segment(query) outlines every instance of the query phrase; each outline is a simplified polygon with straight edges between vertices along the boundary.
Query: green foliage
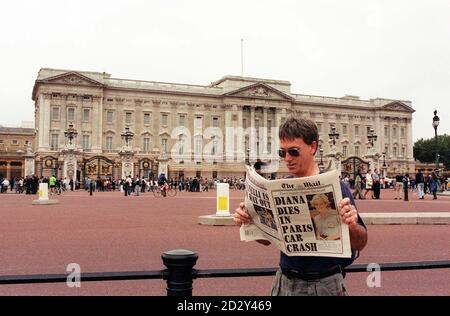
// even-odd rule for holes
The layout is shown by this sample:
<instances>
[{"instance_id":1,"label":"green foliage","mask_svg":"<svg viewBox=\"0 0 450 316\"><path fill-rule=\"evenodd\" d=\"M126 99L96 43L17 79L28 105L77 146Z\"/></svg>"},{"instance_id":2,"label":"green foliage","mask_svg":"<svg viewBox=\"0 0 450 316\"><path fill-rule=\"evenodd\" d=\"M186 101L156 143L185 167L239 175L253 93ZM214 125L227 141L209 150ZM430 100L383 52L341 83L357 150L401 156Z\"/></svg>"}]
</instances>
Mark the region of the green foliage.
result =
<instances>
[{"instance_id":1,"label":"green foliage","mask_svg":"<svg viewBox=\"0 0 450 316\"><path fill-rule=\"evenodd\" d=\"M436 141L434 137L429 139L420 139L415 142L413 150L414 152L414 158L420 161L420 162L433 163L436 161ZM438 135L437 140L437 151L440 156L439 162L444 164L446 170L450 169L450 135L445 134L443 135Z\"/></svg>"}]
</instances>

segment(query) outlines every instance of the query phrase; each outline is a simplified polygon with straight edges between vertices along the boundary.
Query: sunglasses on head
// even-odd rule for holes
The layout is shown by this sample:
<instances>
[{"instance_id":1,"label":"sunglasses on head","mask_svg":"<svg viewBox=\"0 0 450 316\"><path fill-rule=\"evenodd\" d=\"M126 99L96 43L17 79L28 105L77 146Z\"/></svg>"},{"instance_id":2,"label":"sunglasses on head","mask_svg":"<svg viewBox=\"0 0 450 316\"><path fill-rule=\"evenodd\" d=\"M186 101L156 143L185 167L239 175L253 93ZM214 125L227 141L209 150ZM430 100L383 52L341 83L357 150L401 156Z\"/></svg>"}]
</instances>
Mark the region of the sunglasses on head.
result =
<instances>
[{"instance_id":1,"label":"sunglasses on head","mask_svg":"<svg viewBox=\"0 0 450 316\"><path fill-rule=\"evenodd\" d=\"M296 148L292 148L287 150L281 149L278 150L278 153L281 158L285 158L287 153L291 156L294 157L298 157L300 154L300 149Z\"/></svg>"}]
</instances>

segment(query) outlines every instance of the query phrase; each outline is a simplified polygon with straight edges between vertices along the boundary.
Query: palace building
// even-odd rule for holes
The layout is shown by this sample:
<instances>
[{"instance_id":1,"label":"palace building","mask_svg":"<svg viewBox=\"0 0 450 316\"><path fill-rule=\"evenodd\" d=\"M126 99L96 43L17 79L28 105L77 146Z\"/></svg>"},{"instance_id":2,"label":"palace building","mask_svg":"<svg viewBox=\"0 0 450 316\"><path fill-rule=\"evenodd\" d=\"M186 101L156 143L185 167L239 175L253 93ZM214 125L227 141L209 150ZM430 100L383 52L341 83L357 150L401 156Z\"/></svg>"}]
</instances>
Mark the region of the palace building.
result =
<instances>
[{"instance_id":1,"label":"palace building","mask_svg":"<svg viewBox=\"0 0 450 316\"><path fill-rule=\"evenodd\" d=\"M226 76L208 85L195 85L112 78L108 73L52 69L44 69L39 71L31 96L35 104L35 172L40 176L55 174L60 177L76 177L80 182L86 177L97 177L120 178L129 174L155 178L161 172L167 172L169 178L193 177L197 176L206 178L243 177L245 164L260 159L266 162L278 162L278 127L289 114L295 112L304 117L314 120L318 126L323 157L316 156L325 165L330 159L328 153L337 153L342 172L352 175L356 166L363 166L369 159L387 175L392 175L398 172L414 172L414 164L411 125L413 109L410 101L392 100L379 98L363 100L356 96L330 97L300 94L292 92L290 82L286 81L234 76ZM333 126L339 135L333 147L329 134ZM284 174L287 170L281 163L279 167L269 171ZM370 142L367 136L372 129L377 139Z\"/></svg>"},{"instance_id":2,"label":"palace building","mask_svg":"<svg viewBox=\"0 0 450 316\"><path fill-rule=\"evenodd\" d=\"M19 127L8 127L0 126L0 179L5 178L10 179L23 177L27 174L31 174L34 172L33 165L33 159L34 155L32 152L33 145L35 137L35 128ZM31 166L27 166L27 162L31 162Z\"/></svg>"}]
</instances>

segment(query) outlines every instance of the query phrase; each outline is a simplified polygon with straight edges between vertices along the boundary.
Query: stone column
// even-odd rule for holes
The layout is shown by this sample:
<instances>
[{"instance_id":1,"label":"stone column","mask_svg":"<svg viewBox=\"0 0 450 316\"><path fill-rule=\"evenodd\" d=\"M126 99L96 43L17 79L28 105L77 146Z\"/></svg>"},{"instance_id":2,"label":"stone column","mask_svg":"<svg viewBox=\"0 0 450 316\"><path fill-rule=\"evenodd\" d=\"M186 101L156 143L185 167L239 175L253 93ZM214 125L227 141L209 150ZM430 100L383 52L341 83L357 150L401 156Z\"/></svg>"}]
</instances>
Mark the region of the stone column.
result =
<instances>
[{"instance_id":1,"label":"stone column","mask_svg":"<svg viewBox=\"0 0 450 316\"><path fill-rule=\"evenodd\" d=\"M27 150L27 152L25 156L25 170L24 175L25 177L28 176L35 174L35 164L34 153L31 152L31 148L30 150Z\"/></svg>"},{"instance_id":2,"label":"stone column","mask_svg":"<svg viewBox=\"0 0 450 316\"><path fill-rule=\"evenodd\" d=\"M224 128L225 134L225 160L229 162L230 162L234 161L235 157L234 153L236 144L235 143L235 134L236 130L233 128L232 113L228 107L225 107L225 124ZM233 112L234 114L234 109L237 107L233 105Z\"/></svg>"},{"instance_id":3,"label":"stone column","mask_svg":"<svg viewBox=\"0 0 450 316\"><path fill-rule=\"evenodd\" d=\"M262 150L262 157L265 161L268 157L266 156L268 155L267 144L268 133L267 129L268 113L268 108L264 107L263 110L263 121L261 125L262 129L260 133L259 132L260 138L260 143L262 146L263 147L260 146ZM262 139L262 143L261 141Z\"/></svg>"},{"instance_id":4,"label":"stone column","mask_svg":"<svg viewBox=\"0 0 450 316\"><path fill-rule=\"evenodd\" d=\"M38 146L39 150L49 150L50 144L50 103L49 96L42 94L39 97L39 118L40 116L39 123L39 142Z\"/></svg>"},{"instance_id":5,"label":"stone column","mask_svg":"<svg viewBox=\"0 0 450 316\"><path fill-rule=\"evenodd\" d=\"M384 137L381 137L382 134L383 136L384 129L380 121L380 117L377 113L375 119L375 124L374 128L375 132L378 136L378 141L376 144L376 151L379 152L383 152L384 150Z\"/></svg>"},{"instance_id":6,"label":"stone column","mask_svg":"<svg viewBox=\"0 0 450 316\"><path fill-rule=\"evenodd\" d=\"M408 119L406 120L407 124L407 128L406 133L407 133L406 137L407 141L407 157L409 161L413 160L413 147L412 128L412 123L411 119Z\"/></svg>"},{"instance_id":7,"label":"stone column","mask_svg":"<svg viewBox=\"0 0 450 316\"><path fill-rule=\"evenodd\" d=\"M256 138L255 119L255 109L252 105L250 108L250 126L249 145L250 152L249 155L249 162L251 165L251 162L255 160L256 154Z\"/></svg>"},{"instance_id":8,"label":"stone column","mask_svg":"<svg viewBox=\"0 0 450 316\"><path fill-rule=\"evenodd\" d=\"M245 161L245 144L244 140L243 119L243 107L241 106L236 106L237 116L237 125L238 133L236 139L236 145L235 150L238 163L239 162Z\"/></svg>"},{"instance_id":9,"label":"stone column","mask_svg":"<svg viewBox=\"0 0 450 316\"><path fill-rule=\"evenodd\" d=\"M102 123L103 113L102 98L96 96L92 98L91 104L94 106L91 109L92 112L91 117L92 135L91 133L92 143L91 151L94 153L101 153L102 143Z\"/></svg>"}]
</instances>

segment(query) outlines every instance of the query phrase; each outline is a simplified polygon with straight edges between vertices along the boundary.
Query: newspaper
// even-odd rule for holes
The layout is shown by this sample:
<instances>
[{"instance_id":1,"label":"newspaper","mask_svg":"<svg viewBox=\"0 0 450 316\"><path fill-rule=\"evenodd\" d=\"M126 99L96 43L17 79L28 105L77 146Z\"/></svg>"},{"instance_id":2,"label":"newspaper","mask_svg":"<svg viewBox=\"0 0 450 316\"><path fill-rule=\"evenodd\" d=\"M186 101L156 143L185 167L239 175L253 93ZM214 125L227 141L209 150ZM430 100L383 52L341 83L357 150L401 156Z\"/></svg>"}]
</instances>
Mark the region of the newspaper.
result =
<instances>
[{"instance_id":1,"label":"newspaper","mask_svg":"<svg viewBox=\"0 0 450 316\"><path fill-rule=\"evenodd\" d=\"M336 170L310 177L273 180L268 180L258 174L253 167L247 166L245 206L252 219L251 224L241 226L240 235L242 241L267 240L274 244L284 253L289 256L311 256L338 257L342 258L351 257L351 252L348 226L341 221L339 203L342 198L339 176Z\"/></svg>"}]
</instances>

